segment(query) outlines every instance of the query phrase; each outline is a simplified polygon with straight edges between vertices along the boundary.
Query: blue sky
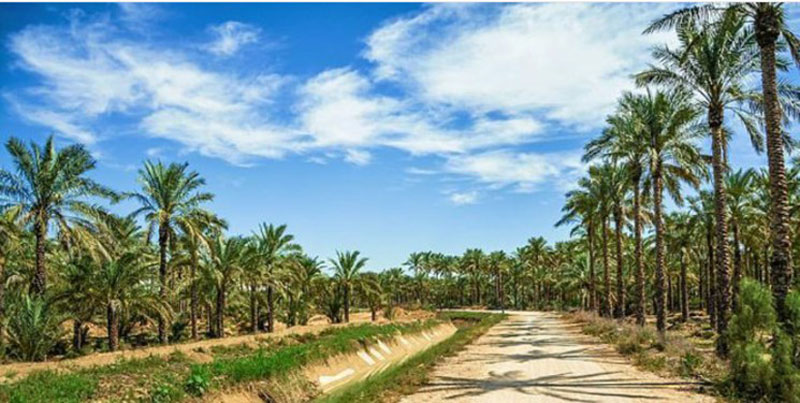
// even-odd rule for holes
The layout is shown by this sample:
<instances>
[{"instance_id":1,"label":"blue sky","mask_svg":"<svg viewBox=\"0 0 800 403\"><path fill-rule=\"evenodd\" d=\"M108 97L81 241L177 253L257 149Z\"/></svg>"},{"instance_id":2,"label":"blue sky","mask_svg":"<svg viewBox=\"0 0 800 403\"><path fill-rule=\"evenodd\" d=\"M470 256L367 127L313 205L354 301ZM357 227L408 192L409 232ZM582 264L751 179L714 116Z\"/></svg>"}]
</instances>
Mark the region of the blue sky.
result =
<instances>
[{"instance_id":1,"label":"blue sky","mask_svg":"<svg viewBox=\"0 0 800 403\"><path fill-rule=\"evenodd\" d=\"M564 193L585 170L580 158L582 144L600 131L620 92L633 89L629 76L647 65L650 46L673 40L670 34L639 35L649 21L676 7L670 4L560 4L429 5L405 4L0 4L0 118L3 141L10 135L41 142L49 133L57 134L60 143L85 142L100 163L93 177L121 191L136 188L136 171L143 160L186 161L204 176L217 199L209 206L229 221L232 233L250 233L261 222L285 223L310 254L330 258L336 250L357 249L369 257L371 270L400 265L411 251L433 250L456 254L469 247L512 250L537 234L554 241L567 238L568 229L552 227L559 216ZM733 162L751 166L764 164L764 157L755 155L740 135L731 147ZM134 207L124 203L116 208L125 213ZM0 164L8 167L8 155L2 153Z\"/></svg>"}]
</instances>

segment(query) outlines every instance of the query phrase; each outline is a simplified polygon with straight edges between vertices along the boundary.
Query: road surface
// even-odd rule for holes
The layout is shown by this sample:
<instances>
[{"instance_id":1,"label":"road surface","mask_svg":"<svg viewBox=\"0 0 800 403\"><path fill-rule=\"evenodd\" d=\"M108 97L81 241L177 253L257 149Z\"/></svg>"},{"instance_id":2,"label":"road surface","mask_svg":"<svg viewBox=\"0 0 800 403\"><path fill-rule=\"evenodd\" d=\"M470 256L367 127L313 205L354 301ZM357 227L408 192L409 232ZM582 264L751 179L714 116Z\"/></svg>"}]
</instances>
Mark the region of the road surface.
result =
<instances>
[{"instance_id":1,"label":"road surface","mask_svg":"<svg viewBox=\"0 0 800 403\"><path fill-rule=\"evenodd\" d=\"M577 325L567 323L553 314L538 312L512 312L509 318L494 327L456 356L447 358L434 369L429 384L401 401L406 403L431 402L647 402L663 401L684 402L714 402L712 398L687 391L697 386L684 381L667 379L635 369L622 357L607 345L594 342L588 337L579 334Z\"/></svg>"}]
</instances>

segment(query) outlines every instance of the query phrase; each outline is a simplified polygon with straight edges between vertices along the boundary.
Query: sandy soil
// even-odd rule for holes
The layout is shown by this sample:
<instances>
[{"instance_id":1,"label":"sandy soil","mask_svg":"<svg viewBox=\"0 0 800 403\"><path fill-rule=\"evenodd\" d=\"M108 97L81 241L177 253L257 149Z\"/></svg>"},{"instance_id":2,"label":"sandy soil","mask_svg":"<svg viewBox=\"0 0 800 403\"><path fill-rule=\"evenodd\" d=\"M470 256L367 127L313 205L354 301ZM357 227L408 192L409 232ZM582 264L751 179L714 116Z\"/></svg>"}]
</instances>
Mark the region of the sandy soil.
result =
<instances>
[{"instance_id":1,"label":"sandy soil","mask_svg":"<svg viewBox=\"0 0 800 403\"><path fill-rule=\"evenodd\" d=\"M216 346L228 346L252 343L257 343L260 339L284 336L292 334L298 334L317 333L327 328L335 326L345 326L344 324L332 325L323 318L315 318L306 326L298 326L287 328L281 324L276 327L276 332L268 334L264 333L223 338L219 339L209 339L193 342L104 353L96 353L77 358L42 362L29 362L0 365L0 383L18 380L34 371L41 370L71 370L95 366L110 365L121 359L145 358L151 356L165 356L177 351L183 352L192 359L199 362L211 361L211 356L201 352ZM397 318L398 321L409 321L431 316L431 312L408 312ZM351 313L351 323L371 321L369 312ZM378 323L386 323L385 319L381 318Z\"/></svg>"},{"instance_id":2,"label":"sandy soil","mask_svg":"<svg viewBox=\"0 0 800 403\"><path fill-rule=\"evenodd\" d=\"M497 325L458 355L447 359L435 368L429 384L401 401L408 403L453 401L458 402L635 402L658 401L689 402L714 402L713 398L690 392L696 386L689 382L664 378L635 369L609 346L595 342L579 333L578 325L567 323L553 314L538 312L512 312L509 319Z\"/></svg>"}]
</instances>

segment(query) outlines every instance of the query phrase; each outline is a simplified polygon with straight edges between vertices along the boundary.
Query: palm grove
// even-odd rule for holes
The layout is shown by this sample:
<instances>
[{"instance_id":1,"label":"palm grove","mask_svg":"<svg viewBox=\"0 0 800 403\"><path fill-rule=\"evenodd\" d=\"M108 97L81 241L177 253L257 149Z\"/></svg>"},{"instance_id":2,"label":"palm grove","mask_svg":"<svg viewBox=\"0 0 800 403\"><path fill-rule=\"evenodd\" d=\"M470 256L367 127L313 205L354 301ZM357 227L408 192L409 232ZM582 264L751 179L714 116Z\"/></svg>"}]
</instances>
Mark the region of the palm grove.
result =
<instances>
[{"instance_id":1,"label":"palm grove","mask_svg":"<svg viewBox=\"0 0 800 403\"><path fill-rule=\"evenodd\" d=\"M651 65L634 76L638 91L622 94L602 133L585 146L585 159L592 167L567 195L560 224L572 226L572 239L549 246L543 238L533 238L512 253L467 249L460 257L431 252L411 253L405 267L366 273L366 259L357 252L343 252L327 261L306 255L285 226L263 224L249 236L227 236L225 221L206 208L213 195L204 191L204 179L185 164L146 162L139 172L139 190L122 194L88 179L95 162L82 146L26 145L13 138L6 144L14 169L0 171L0 310L4 351L21 359L40 359L55 352L81 352L93 348L117 349L122 341L132 345L275 330L277 320L289 326L306 324L313 314L324 314L332 322L349 321L352 307L391 318L398 306L456 307L474 305L517 309L586 308L616 319L630 317L642 326L653 313L657 330L665 338L670 311L686 322L691 313L705 312L717 335L717 354L728 358L755 394L797 395L800 382L800 300L793 274L800 233L800 161L784 162L794 143L785 129L800 116L800 90L779 77L800 60L800 43L785 25L783 5L772 3L704 5L685 8L656 21L645 31L674 30L678 45L654 48ZM735 126L741 126L757 151L767 151L767 169L737 169L729 164L728 150ZM126 216L113 215L105 206L123 199L135 201L137 209ZM106 342L87 347L89 324L106 326ZM72 323L72 347L62 346L61 324ZM707 156L699 146L710 139L711 153Z\"/></svg>"}]
</instances>

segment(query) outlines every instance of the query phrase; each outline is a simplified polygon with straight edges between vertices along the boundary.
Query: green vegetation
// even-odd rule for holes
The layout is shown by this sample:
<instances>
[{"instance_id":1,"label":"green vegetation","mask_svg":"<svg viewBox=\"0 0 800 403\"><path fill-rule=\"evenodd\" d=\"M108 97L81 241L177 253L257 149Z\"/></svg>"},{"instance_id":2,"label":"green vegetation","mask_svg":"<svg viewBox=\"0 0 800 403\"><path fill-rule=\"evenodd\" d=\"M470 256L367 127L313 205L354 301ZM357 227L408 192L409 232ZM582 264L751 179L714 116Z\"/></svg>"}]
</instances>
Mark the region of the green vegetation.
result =
<instances>
[{"instance_id":1,"label":"green vegetation","mask_svg":"<svg viewBox=\"0 0 800 403\"><path fill-rule=\"evenodd\" d=\"M345 387L329 395L323 396L316 401L327 403L342 402L361 402L392 401L403 395L411 393L426 382L429 372L435 364L443 358L454 354L507 316L500 314L457 312L446 312L439 315L460 324L459 328L453 336L403 362L402 364L392 367L365 380Z\"/></svg>"},{"instance_id":2,"label":"green vegetation","mask_svg":"<svg viewBox=\"0 0 800 403\"><path fill-rule=\"evenodd\" d=\"M283 381L306 365L343 353L351 352L363 347L365 343L389 339L399 334L415 333L433 326L441 322L432 320L383 325L363 324L328 329L315 335L289 336L277 340L265 339L256 346L245 345L217 348L210 352L213 360L206 363L196 363L184 354L176 353L164 358L152 357L143 359L121 360L112 365L78 370L67 373L48 371L37 372L19 381L8 384L0 385L0 401L19 402L45 401L50 402L79 402L100 398L107 400L144 400L164 402L178 401L245 384L272 380Z\"/></svg>"}]
</instances>

